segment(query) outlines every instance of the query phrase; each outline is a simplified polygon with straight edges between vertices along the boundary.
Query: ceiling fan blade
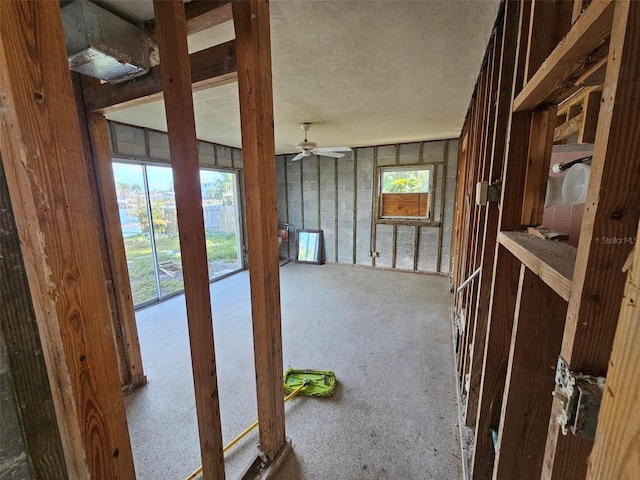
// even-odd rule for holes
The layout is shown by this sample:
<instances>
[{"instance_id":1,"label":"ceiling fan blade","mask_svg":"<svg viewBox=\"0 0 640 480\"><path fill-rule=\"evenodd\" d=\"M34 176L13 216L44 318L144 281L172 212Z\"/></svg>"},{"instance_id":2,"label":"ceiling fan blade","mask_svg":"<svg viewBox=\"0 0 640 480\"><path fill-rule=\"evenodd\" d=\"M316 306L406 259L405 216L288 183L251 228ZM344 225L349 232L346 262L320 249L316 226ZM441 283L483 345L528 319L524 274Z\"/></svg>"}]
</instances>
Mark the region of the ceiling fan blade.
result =
<instances>
[{"instance_id":1,"label":"ceiling fan blade","mask_svg":"<svg viewBox=\"0 0 640 480\"><path fill-rule=\"evenodd\" d=\"M301 153L299 153L299 154L292 158L291 161L296 161L302 159L304 155Z\"/></svg>"},{"instance_id":2,"label":"ceiling fan blade","mask_svg":"<svg viewBox=\"0 0 640 480\"><path fill-rule=\"evenodd\" d=\"M316 151L319 152L349 152L353 150L349 147L345 147L341 146L343 147L325 147L317 148Z\"/></svg>"},{"instance_id":3,"label":"ceiling fan blade","mask_svg":"<svg viewBox=\"0 0 640 480\"><path fill-rule=\"evenodd\" d=\"M320 149L316 149L315 154L319 156L325 156L335 158L341 158L345 156L345 154L344 153L340 153L333 151L320 151Z\"/></svg>"}]
</instances>

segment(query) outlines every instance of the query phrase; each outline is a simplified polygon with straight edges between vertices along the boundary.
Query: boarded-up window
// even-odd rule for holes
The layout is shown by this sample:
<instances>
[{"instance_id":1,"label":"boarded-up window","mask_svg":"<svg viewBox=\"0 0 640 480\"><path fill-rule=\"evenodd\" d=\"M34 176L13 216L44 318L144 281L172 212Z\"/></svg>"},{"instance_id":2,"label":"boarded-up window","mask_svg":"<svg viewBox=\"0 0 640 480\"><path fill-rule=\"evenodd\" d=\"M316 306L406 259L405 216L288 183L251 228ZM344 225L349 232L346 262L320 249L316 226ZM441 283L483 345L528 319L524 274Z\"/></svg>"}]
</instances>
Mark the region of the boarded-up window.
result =
<instances>
[{"instance_id":1,"label":"boarded-up window","mask_svg":"<svg viewBox=\"0 0 640 480\"><path fill-rule=\"evenodd\" d=\"M380 210L379 217L384 218L403 218L430 219L430 190L432 169L426 166L412 168L402 167L396 167L384 168L380 170Z\"/></svg>"}]
</instances>

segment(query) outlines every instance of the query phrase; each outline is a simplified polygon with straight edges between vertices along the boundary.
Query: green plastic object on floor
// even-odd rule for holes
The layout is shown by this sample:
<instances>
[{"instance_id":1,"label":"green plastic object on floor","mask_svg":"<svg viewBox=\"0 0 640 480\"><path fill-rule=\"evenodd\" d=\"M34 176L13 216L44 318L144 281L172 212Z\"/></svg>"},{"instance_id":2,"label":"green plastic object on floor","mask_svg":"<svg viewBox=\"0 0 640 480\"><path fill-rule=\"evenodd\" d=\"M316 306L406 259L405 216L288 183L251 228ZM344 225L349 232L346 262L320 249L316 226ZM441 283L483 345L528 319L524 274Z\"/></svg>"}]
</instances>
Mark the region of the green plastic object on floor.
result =
<instances>
[{"instance_id":1,"label":"green plastic object on floor","mask_svg":"<svg viewBox=\"0 0 640 480\"><path fill-rule=\"evenodd\" d=\"M314 396L330 396L335 392L336 382L335 372L327 370L295 369L289 368L285 373L283 383L285 393L291 393L297 388L304 384L308 380L308 385L300 390L299 395Z\"/></svg>"}]
</instances>

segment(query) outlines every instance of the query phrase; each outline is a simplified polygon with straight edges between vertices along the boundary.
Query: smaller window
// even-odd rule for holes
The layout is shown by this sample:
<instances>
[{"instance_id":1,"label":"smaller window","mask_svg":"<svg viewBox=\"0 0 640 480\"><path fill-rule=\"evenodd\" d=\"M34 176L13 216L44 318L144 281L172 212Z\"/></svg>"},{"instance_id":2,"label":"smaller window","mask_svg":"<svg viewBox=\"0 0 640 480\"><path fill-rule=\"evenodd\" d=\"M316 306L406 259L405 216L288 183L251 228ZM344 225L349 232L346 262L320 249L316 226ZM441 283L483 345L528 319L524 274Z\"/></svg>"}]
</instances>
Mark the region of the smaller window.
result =
<instances>
[{"instance_id":1,"label":"smaller window","mask_svg":"<svg viewBox=\"0 0 640 480\"><path fill-rule=\"evenodd\" d=\"M389 167L380 169L380 205L379 218L403 218L427 220L431 219L431 193L432 167L428 166L418 167Z\"/></svg>"}]
</instances>

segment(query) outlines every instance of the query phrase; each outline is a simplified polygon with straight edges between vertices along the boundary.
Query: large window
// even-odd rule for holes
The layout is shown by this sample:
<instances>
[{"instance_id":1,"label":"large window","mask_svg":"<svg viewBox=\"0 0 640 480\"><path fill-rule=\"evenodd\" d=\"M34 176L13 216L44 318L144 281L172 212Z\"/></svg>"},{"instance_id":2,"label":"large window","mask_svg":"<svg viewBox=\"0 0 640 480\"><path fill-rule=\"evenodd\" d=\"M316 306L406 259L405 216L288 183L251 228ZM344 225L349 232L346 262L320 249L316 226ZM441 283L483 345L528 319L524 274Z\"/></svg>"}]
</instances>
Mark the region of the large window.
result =
<instances>
[{"instance_id":1,"label":"large window","mask_svg":"<svg viewBox=\"0 0 640 480\"><path fill-rule=\"evenodd\" d=\"M116 184L120 216L134 304L138 307L170 296L183 290L183 279L172 172L170 167L153 165L113 162L113 168ZM209 274L211 280L242 268L238 205L237 173L233 172L201 169L200 174Z\"/></svg>"},{"instance_id":2,"label":"large window","mask_svg":"<svg viewBox=\"0 0 640 480\"><path fill-rule=\"evenodd\" d=\"M408 219L431 220L431 195L432 167L428 166L418 167L385 167L380 169L380 204L379 217L390 219Z\"/></svg>"}]
</instances>

